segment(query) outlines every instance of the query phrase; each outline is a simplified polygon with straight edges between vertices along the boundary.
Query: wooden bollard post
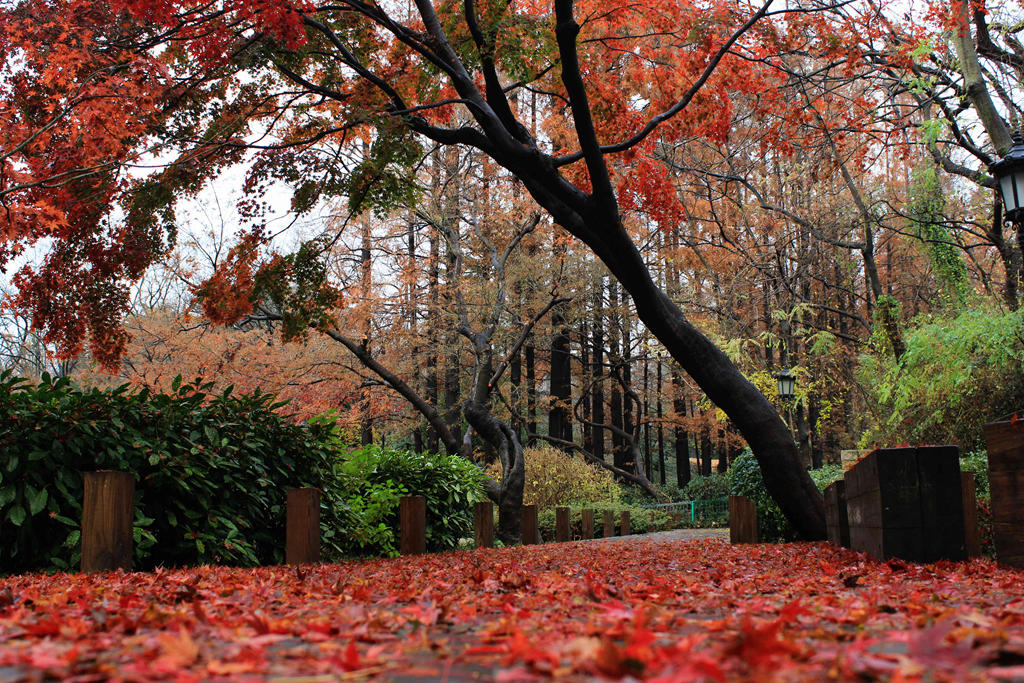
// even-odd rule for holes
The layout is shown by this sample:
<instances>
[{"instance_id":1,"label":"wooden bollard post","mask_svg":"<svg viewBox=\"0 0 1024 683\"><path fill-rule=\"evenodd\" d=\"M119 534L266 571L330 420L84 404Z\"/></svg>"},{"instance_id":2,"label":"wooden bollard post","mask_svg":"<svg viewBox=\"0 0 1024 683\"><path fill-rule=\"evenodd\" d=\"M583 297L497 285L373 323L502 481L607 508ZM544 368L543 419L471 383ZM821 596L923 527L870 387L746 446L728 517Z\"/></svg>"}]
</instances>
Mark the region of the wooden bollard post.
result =
<instances>
[{"instance_id":1,"label":"wooden bollard post","mask_svg":"<svg viewBox=\"0 0 1024 683\"><path fill-rule=\"evenodd\" d=\"M730 542L734 544L758 542L758 524L756 507L753 501L741 496L729 496L729 503Z\"/></svg>"},{"instance_id":2,"label":"wooden bollard post","mask_svg":"<svg viewBox=\"0 0 1024 683\"><path fill-rule=\"evenodd\" d=\"M489 501L481 501L474 504L474 535L475 547L493 547L493 531L494 527L493 518L493 503Z\"/></svg>"},{"instance_id":3,"label":"wooden bollard post","mask_svg":"<svg viewBox=\"0 0 1024 683\"><path fill-rule=\"evenodd\" d=\"M556 519L556 541L563 542L570 540L569 509L566 507L557 507L555 511Z\"/></svg>"},{"instance_id":4,"label":"wooden bollard post","mask_svg":"<svg viewBox=\"0 0 1024 683\"><path fill-rule=\"evenodd\" d=\"M845 481L839 480L830 484L825 488L824 495L827 534L829 541L838 546L850 548L850 535L845 485Z\"/></svg>"},{"instance_id":5,"label":"wooden bollard post","mask_svg":"<svg viewBox=\"0 0 1024 683\"><path fill-rule=\"evenodd\" d=\"M622 510L620 516L620 535L626 536L631 534L631 523L629 510Z\"/></svg>"},{"instance_id":6,"label":"wooden bollard post","mask_svg":"<svg viewBox=\"0 0 1024 683\"><path fill-rule=\"evenodd\" d=\"M315 488L289 488L287 492L286 513L286 564L295 565L320 562L320 491Z\"/></svg>"},{"instance_id":7,"label":"wooden bollard post","mask_svg":"<svg viewBox=\"0 0 1024 683\"><path fill-rule=\"evenodd\" d=\"M524 545L537 543L538 536L537 525L537 505L522 505L521 533L522 543Z\"/></svg>"},{"instance_id":8,"label":"wooden bollard post","mask_svg":"<svg viewBox=\"0 0 1024 683\"><path fill-rule=\"evenodd\" d=\"M1000 563L1019 568L1024 568L1024 506L1020 505L1021 493L1024 489L1024 422L1018 420L989 423L983 427L986 441L991 500L992 526L993 541L997 559Z\"/></svg>"},{"instance_id":9,"label":"wooden bollard post","mask_svg":"<svg viewBox=\"0 0 1024 683\"><path fill-rule=\"evenodd\" d=\"M962 497L965 531L965 550L968 557L981 557L981 546L977 510L975 474L968 472L961 472L962 490Z\"/></svg>"},{"instance_id":10,"label":"wooden bollard post","mask_svg":"<svg viewBox=\"0 0 1024 683\"><path fill-rule=\"evenodd\" d=\"M582 512L582 539L594 539L594 523L595 513L593 509L584 509Z\"/></svg>"},{"instance_id":11,"label":"wooden bollard post","mask_svg":"<svg viewBox=\"0 0 1024 683\"><path fill-rule=\"evenodd\" d=\"M421 496L405 496L400 498L400 554L407 555L422 554L426 552L426 541L425 537L426 525L426 515L425 498Z\"/></svg>"},{"instance_id":12,"label":"wooden bollard post","mask_svg":"<svg viewBox=\"0 0 1024 683\"><path fill-rule=\"evenodd\" d=\"M130 572L133 552L134 475L126 472L99 471L84 473L84 486L81 539L81 572L94 572L121 569Z\"/></svg>"},{"instance_id":13,"label":"wooden bollard post","mask_svg":"<svg viewBox=\"0 0 1024 683\"><path fill-rule=\"evenodd\" d=\"M609 538L615 535L614 513L609 510L605 510L603 514L603 538Z\"/></svg>"}]
</instances>

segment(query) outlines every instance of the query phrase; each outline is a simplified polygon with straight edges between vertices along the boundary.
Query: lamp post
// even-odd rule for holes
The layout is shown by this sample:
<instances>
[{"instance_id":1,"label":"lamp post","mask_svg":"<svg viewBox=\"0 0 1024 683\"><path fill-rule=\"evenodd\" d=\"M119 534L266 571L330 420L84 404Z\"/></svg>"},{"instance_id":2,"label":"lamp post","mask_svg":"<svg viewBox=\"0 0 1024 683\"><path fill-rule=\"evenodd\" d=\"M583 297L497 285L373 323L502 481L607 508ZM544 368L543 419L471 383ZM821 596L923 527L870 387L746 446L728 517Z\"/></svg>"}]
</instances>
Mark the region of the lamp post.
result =
<instances>
[{"instance_id":1,"label":"lamp post","mask_svg":"<svg viewBox=\"0 0 1024 683\"><path fill-rule=\"evenodd\" d=\"M1010 149L1004 157L990 166L990 170L996 180L1002 196L1006 220L1016 223L1024 219L1024 136L1018 131L1013 134L1014 143Z\"/></svg>"}]
</instances>

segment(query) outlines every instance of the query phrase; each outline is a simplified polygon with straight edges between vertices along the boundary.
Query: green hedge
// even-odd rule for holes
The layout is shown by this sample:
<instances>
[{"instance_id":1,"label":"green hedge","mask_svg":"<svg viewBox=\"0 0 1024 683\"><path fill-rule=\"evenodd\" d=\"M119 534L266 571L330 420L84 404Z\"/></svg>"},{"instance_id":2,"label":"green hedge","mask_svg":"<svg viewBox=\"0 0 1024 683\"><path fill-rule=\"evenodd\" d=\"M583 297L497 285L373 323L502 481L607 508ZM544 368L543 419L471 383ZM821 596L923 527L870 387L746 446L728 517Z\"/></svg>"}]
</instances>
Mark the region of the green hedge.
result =
<instances>
[{"instance_id":1,"label":"green hedge","mask_svg":"<svg viewBox=\"0 0 1024 683\"><path fill-rule=\"evenodd\" d=\"M174 383L172 394L161 394L127 388L78 390L65 379L44 378L37 386L6 373L0 375L0 528L0 570L12 572L44 568L74 568L78 566L83 471L116 470L132 472L136 477L135 566L141 568L208 563L251 565L282 560L284 494L288 486L316 486L330 460L323 424L306 427L293 424L276 411L282 405L270 394L234 395L230 388L219 394L208 393L211 385ZM344 510L327 510L330 522L343 522Z\"/></svg>"},{"instance_id":2,"label":"green hedge","mask_svg":"<svg viewBox=\"0 0 1024 683\"><path fill-rule=\"evenodd\" d=\"M78 568L83 471L122 470L135 474L135 569L212 563L247 566L282 562L286 489L295 486L319 487L323 492L321 517L324 558L329 560L355 554L394 554L398 497L407 493L427 496L430 513L428 547L435 550L454 548L470 523L470 503L483 495L482 477L475 466L462 459L366 448L346 453L333 420L321 419L299 426L278 411L284 405L269 394L211 393L211 384L175 382L169 395L127 388L79 390L64 379L44 378L37 386L6 373L0 375L0 572L10 573L41 569Z\"/></svg>"}]
</instances>

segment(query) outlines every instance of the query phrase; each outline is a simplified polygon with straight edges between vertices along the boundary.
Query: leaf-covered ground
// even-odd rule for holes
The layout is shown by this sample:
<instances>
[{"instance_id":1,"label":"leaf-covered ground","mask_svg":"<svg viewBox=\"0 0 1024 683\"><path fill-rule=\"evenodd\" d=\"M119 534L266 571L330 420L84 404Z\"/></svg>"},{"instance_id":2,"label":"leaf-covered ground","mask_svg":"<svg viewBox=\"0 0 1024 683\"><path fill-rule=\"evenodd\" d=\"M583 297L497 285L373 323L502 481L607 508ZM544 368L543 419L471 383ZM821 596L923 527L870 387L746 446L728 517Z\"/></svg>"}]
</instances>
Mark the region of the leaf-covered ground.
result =
<instances>
[{"instance_id":1,"label":"leaf-covered ground","mask_svg":"<svg viewBox=\"0 0 1024 683\"><path fill-rule=\"evenodd\" d=\"M0 682L46 680L209 681L450 680L645 679L662 681L875 679L956 681L1024 678L1024 574L984 561L926 566L879 562L824 544L731 546L719 539L662 543L577 543L467 552L303 568L276 567L248 570L213 567L128 574L33 576L0 578Z\"/></svg>"}]
</instances>

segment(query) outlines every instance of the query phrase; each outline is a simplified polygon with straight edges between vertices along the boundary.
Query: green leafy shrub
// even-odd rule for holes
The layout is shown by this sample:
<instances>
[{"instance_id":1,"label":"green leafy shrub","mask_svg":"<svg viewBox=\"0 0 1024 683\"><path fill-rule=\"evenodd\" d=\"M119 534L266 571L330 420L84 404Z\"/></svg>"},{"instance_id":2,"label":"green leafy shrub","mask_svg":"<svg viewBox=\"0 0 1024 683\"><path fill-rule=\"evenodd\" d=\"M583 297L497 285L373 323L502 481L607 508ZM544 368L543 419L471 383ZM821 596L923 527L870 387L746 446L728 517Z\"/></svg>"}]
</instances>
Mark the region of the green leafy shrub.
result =
<instances>
[{"instance_id":1,"label":"green leafy shrub","mask_svg":"<svg viewBox=\"0 0 1024 683\"><path fill-rule=\"evenodd\" d=\"M751 450L747 447L734 461L727 475L730 495L743 496L753 501L757 509L759 536L762 541L767 542L796 540L797 534L769 494L765 485L760 467ZM808 472L819 489L823 491L826 485L843 478L842 466L831 464L818 469L813 469Z\"/></svg>"},{"instance_id":2,"label":"green leafy shrub","mask_svg":"<svg viewBox=\"0 0 1024 683\"><path fill-rule=\"evenodd\" d=\"M729 481L727 475L715 473L709 476L696 476L680 492L681 500L706 500L729 496Z\"/></svg>"},{"instance_id":3,"label":"green leafy shrub","mask_svg":"<svg viewBox=\"0 0 1024 683\"><path fill-rule=\"evenodd\" d=\"M400 450L383 449L375 445L369 445L341 454L337 496L349 509L349 525L341 541L345 553L359 555L396 554L395 541L399 532L397 510L402 495L417 495L426 498L426 539L428 551L433 552L458 549L460 538L472 534L472 504L485 499L484 475L476 465L461 457Z\"/></svg>"},{"instance_id":4,"label":"green leafy shrub","mask_svg":"<svg viewBox=\"0 0 1024 683\"><path fill-rule=\"evenodd\" d=\"M622 496L621 489L610 472L589 464L581 458L570 455L551 446L524 449L525 473L524 504L536 504L540 510L561 506L577 506L594 502L619 503ZM500 467L496 464L487 469L493 478L500 477Z\"/></svg>"},{"instance_id":5,"label":"green leafy shrub","mask_svg":"<svg viewBox=\"0 0 1024 683\"><path fill-rule=\"evenodd\" d=\"M277 412L282 405L270 394L233 395L230 388L219 394L207 394L211 385L174 383L173 393L162 394L122 387L110 390L77 390L65 379L45 378L36 386L5 373L0 376L0 447L4 460L0 472L0 568L8 573L44 568L72 568L78 566L83 471L116 470L131 472L136 478L135 567L213 563L249 565L282 561L285 497L288 486L317 486L331 462L325 425L295 425ZM325 510L327 523L341 522L346 510L334 507Z\"/></svg>"},{"instance_id":6,"label":"green leafy shrub","mask_svg":"<svg viewBox=\"0 0 1024 683\"><path fill-rule=\"evenodd\" d=\"M426 496L428 509L427 541L429 550L453 549L471 527L471 503L483 497L483 476L476 466L462 458L365 448L348 451L334 420L324 417L299 426L278 411L285 405L269 394L208 393L211 385L176 381L169 395L127 388L78 390L65 379L45 378L36 386L5 373L0 377L0 567L5 572L78 567L83 471L122 470L135 474L135 568L222 563L246 566L280 563L283 558L286 489L306 485L322 489L321 529L324 555L328 560L356 554L394 554L398 499L407 493Z\"/></svg>"},{"instance_id":7,"label":"green leafy shrub","mask_svg":"<svg viewBox=\"0 0 1024 683\"><path fill-rule=\"evenodd\" d=\"M607 510L613 512L616 536L621 533L621 511L630 510L630 529L633 534L640 534L666 530L676 528L669 514L661 510L617 504L596 503L577 508L570 506L570 539L582 539L582 508L595 510L595 525L594 532L595 538L603 538L603 513ZM556 528L555 510L551 508L543 508L538 511L538 525L542 538L546 541L554 541Z\"/></svg>"},{"instance_id":8,"label":"green leafy shrub","mask_svg":"<svg viewBox=\"0 0 1024 683\"><path fill-rule=\"evenodd\" d=\"M962 310L954 316L919 321L905 333L906 352L898 363L885 353L862 356L859 371L860 383L869 393L874 410L874 421L861 438L862 446L889 446L900 443L957 444L967 450L983 448L982 426L987 422L1000 418L1024 406L1024 309L1007 312L978 308Z\"/></svg>"}]
</instances>

